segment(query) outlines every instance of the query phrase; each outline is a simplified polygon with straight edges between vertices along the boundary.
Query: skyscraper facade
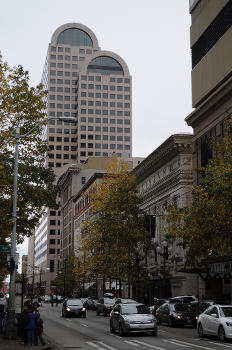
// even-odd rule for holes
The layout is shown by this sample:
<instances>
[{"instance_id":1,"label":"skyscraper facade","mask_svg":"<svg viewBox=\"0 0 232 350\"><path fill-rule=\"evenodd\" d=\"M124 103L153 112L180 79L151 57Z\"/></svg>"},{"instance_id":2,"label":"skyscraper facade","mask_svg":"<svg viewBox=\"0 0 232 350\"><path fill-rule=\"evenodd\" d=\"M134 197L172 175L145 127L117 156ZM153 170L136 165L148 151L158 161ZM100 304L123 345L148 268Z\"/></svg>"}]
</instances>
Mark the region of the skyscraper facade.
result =
<instances>
[{"instance_id":1,"label":"skyscraper facade","mask_svg":"<svg viewBox=\"0 0 232 350\"><path fill-rule=\"evenodd\" d=\"M48 140L50 151L46 159L45 166L53 168L58 178L69 164L78 162L83 163L89 157L107 157L114 153L119 157L128 158L132 157L132 130L131 107L131 77L125 61L115 53L100 49L96 36L90 29L81 24L71 23L60 26L55 32L49 45L42 78L42 82L48 91L47 104L47 113L49 118L66 117L75 117L77 122L70 123L56 119L50 120L43 136ZM60 215L59 211L47 208L45 214L35 232L35 264L46 270L46 293L52 287L52 283L59 269L60 245Z\"/></svg>"}]
</instances>

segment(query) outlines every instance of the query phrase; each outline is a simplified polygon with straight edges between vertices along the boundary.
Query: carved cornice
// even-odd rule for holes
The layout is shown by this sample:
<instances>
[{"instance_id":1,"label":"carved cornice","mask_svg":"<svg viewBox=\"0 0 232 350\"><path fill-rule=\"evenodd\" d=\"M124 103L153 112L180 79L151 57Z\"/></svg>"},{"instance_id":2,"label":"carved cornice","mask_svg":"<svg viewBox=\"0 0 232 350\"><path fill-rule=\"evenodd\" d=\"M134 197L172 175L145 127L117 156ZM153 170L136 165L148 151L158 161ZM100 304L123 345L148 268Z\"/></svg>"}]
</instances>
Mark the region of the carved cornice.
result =
<instances>
[{"instance_id":1,"label":"carved cornice","mask_svg":"<svg viewBox=\"0 0 232 350\"><path fill-rule=\"evenodd\" d=\"M180 154L192 154L192 141L193 135L189 134L175 134L171 136L162 144L155 150L136 167L133 169L132 173L136 178L138 183L145 179L157 170L163 166L175 157Z\"/></svg>"}]
</instances>

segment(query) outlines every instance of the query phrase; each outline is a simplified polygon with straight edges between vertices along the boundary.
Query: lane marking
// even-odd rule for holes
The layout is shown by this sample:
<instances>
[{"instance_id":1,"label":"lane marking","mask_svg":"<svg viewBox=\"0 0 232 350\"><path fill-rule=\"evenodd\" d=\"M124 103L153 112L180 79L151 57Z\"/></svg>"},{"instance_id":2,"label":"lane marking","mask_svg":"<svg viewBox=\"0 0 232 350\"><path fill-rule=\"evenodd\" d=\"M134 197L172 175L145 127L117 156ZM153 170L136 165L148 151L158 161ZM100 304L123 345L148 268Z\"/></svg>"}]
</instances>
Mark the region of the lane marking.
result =
<instances>
[{"instance_id":1,"label":"lane marking","mask_svg":"<svg viewBox=\"0 0 232 350\"><path fill-rule=\"evenodd\" d=\"M88 325L81 323L79 324L85 327L90 327Z\"/></svg>"},{"instance_id":2,"label":"lane marking","mask_svg":"<svg viewBox=\"0 0 232 350\"><path fill-rule=\"evenodd\" d=\"M104 346L109 349L114 350L118 350L108 345L103 342L99 341L97 341L97 343L103 346Z\"/></svg>"},{"instance_id":3,"label":"lane marking","mask_svg":"<svg viewBox=\"0 0 232 350\"><path fill-rule=\"evenodd\" d=\"M209 343L219 345L230 348L231 350L231 345L227 345L219 342L215 342L209 341Z\"/></svg>"},{"instance_id":4,"label":"lane marking","mask_svg":"<svg viewBox=\"0 0 232 350\"><path fill-rule=\"evenodd\" d=\"M190 343L178 340L179 339L170 339L173 341L179 342L181 344L185 344L190 346L204 349L209 350L214 350L214 349L207 347L205 347L203 346Z\"/></svg>"},{"instance_id":5,"label":"lane marking","mask_svg":"<svg viewBox=\"0 0 232 350\"><path fill-rule=\"evenodd\" d=\"M123 341L131 345L135 346L139 346L139 344L137 344L131 341Z\"/></svg>"},{"instance_id":6,"label":"lane marking","mask_svg":"<svg viewBox=\"0 0 232 350\"><path fill-rule=\"evenodd\" d=\"M92 342L85 342L88 344L93 347L97 348L99 350L105 350L105 348L100 347L96 344Z\"/></svg>"},{"instance_id":7,"label":"lane marking","mask_svg":"<svg viewBox=\"0 0 232 350\"><path fill-rule=\"evenodd\" d=\"M162 340L165 342L171 343L177 345L181 347L189 347L189 345L186 345L175 342L176 341Z\"/></svg>"},{"instance_id":8,"label":"lane marking","mask_svg":"<svg viewBox=\"0 0 232 350\"><path fill-rule=\"evenodd\" d=\"M139 344L144 345L150 348L160 350L166 350L166 349L156 346L152 345L148 343L143 342L136 340L134 340L135 342Z\"/></svg>"}]
</instances>

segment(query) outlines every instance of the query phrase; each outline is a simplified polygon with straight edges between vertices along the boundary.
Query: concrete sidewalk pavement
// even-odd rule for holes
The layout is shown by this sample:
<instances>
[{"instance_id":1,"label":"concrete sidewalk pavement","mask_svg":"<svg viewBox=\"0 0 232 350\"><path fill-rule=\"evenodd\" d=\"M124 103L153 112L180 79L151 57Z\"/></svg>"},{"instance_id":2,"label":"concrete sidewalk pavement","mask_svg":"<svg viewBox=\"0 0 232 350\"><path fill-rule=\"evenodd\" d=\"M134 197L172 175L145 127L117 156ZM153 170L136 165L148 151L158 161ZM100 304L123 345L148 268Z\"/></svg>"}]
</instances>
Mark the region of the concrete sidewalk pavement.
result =
<instances>
[{"instance_id":1,"label":"concrete sidewalk pavement","mask_svg":"<svg viewBox=\"0 0 232 350\"><path fill-rule=\"evenodd\" d=\"M21 341L19 337L17 340L13 340L5 339L3 335L4 334L0 334L0 350L46 350L63 350L63 347L53 343L47 336L43 334L44 338L46 342L46 346L45 344L44 346L39 343L38 345L28 346L30 345L21 344Z\"/></svg>"}]
</instances>

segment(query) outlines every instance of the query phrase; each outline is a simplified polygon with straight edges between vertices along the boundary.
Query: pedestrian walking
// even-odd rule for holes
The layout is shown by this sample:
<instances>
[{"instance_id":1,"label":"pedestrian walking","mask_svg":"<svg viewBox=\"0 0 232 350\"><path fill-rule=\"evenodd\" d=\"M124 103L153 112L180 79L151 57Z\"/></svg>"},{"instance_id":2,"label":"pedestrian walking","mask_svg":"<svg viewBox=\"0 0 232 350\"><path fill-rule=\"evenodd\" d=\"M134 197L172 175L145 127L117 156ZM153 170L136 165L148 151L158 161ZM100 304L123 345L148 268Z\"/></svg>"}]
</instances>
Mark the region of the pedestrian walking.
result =
<instances>
[{"instance_id":1,"label":"pedestrian walking","mask_svg":"<svg viewBox=\"0 0 232 350\"><path fill-rule=\"evenodd\" d=\"M33 313L33 310L30 305L28 308L28 314L29 320L26 326L27 334L27 345L34 345L34 337L36 321L36 315L34 311Z\"/></svg>"},{"instance_id":2,"label":"pedestrian walking","mask_svg":"<svg viewBox=\"0 0 232 350\"><path fill-rule=\"evenodd\" d=\"M57 295L55 300L56 304L56 307L58 307L58 304L59 300Z\"/></svg>"},{"instance_id":3,"label":"pedestrian walking","mask_svg":"<svg viewBox=\"0 0 232 350\"><path fill-rule=\"evenodd\" d=\"M54 298L53 300L53 295L51 295L51 305L53 308Z\"/></svg>"},{"instance_id":4,"label":"pedestrian walking","mask_svg":"<svg viewBox=\"0 0 232 350\"><path fill-rule=\"evenodd\" d=\"M46 344L44 339L43 338L42 334L43 332L43 321L41 317L38 309L39 305L38 302L34 302L33 305L33 309L36 316L35 326L34 341L34 345L38 345L38 337L42 345L44 345Z\"/></svg>"}]
</instances>

